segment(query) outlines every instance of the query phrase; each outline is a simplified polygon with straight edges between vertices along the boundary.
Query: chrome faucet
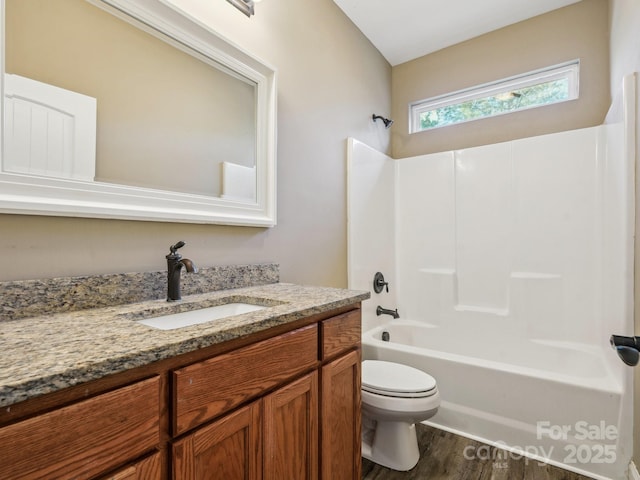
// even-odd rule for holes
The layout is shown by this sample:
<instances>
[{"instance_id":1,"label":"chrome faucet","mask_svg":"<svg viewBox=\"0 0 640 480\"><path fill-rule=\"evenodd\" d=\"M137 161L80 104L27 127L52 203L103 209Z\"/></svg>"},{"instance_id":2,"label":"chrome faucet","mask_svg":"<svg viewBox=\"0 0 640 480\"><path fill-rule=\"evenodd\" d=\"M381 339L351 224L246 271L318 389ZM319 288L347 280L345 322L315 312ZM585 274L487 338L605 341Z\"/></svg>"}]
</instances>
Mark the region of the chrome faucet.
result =
<instances>
[{"instance_id":1,"label":"chrome faucet","mask_svg":"<svg viewBox=\"0 0 640 480\"><path fill-rule=\"evenodd\" d=\"M185 242L180 241L170 247L170 254L166 255L168 271L167 301L181 301L180 282L180 276L183 265L188 273L197 273L197 268L190 259L183 259L177 250L185 245Z\"/></svg>"},{"instance_id":2,"label":"chrome faucet","mask_svg":"<svg viewBox=\"0 0 640 480\"><path fill-rule=\"evenodd\" d=\"M383 308L379 305L376 310L377 317L383 314L391 315L394 319L398 319L400 317L398 313L397 309L393 310Z\"/></svg>"}]
</instances>

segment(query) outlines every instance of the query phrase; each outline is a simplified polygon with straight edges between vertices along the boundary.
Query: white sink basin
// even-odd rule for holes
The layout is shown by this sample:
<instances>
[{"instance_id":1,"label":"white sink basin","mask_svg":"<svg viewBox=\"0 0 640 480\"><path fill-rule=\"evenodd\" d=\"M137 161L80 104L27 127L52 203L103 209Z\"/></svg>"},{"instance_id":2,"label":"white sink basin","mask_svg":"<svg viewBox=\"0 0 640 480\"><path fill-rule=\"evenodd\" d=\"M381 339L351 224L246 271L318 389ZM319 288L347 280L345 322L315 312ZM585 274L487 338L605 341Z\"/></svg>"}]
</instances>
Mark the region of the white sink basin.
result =
<instances>
[{"instance_id":1,"label":"white sink basin","mask_svg":"<svg viewBox=\"0 0 640 480\"><path fill-rule=\"evenodd\" d=\"M139 323L159 329L164 330L171 330L204 323L223 318L261 310L268 307L245 303L228 303L226 304L178 313L149 318L137 321Z\"/></svg>"}]
</instances>

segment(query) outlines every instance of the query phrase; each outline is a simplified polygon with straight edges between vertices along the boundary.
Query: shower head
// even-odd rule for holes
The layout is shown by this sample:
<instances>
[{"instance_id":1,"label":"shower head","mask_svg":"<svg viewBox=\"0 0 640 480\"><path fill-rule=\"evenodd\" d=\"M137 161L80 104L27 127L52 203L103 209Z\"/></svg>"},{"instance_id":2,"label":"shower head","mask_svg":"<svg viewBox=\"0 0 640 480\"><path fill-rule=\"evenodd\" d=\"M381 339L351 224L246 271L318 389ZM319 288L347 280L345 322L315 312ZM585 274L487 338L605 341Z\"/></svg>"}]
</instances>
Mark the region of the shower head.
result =
<instances>
[{"instance_id":1,"label":"shower head","mask_svg":"<svg viewBox=\"0 0 640 480\"><path fill-rule=\"evenodd\" d=\"M374 114L372 115L372 119L374 122L378 119L382 120L384 124L387 129L393 124L393 120Z\"/></svg>"},{"instance_id":2,"label":"shower head","mask_svg":"<svg viewBox=\"0 0 640 480\"><path fill-rule=\"evenodd\" d=\"M610 336L610 344L616 351L618 355L625 364L629 366L636 366L640 359L640 337L631 337L615 335Z\"/></svg>"}]
</instances>

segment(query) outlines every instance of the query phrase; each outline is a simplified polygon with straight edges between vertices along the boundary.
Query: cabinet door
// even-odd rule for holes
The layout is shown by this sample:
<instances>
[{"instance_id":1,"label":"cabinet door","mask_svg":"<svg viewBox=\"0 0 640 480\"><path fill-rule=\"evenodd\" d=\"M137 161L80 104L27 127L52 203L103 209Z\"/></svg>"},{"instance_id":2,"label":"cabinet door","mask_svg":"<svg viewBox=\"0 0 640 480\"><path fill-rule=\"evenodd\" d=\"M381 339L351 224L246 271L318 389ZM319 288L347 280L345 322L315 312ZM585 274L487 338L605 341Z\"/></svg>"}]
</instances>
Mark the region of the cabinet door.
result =
<instances>
[{"instance_id":1,"label":"cabinet door","mask_svg":"<svg viewBox=\"0 0 640 480\"><path fill-rule=\"evenodd\" d=\"M264 402L264 478L269 479L275 479L316 480L318 475L318 373L314 371L298 380L287 385L266 396Z\"/></svg>"},{"instance_id":2,"label":"cabinet door","mask_svg":"<svg viewBox=\"0 0 640 480\"><path fill-rule=\"evenodd\" d=\"M257 401L232 413L209 425L203 427L175 443L173 447L173 480L260 480L262 455L261 444L261 402Z\"/></svg>"},{"instance_id":3,"label":"cabinet door","mask_svg":"<svg viewBox=\"0 0 640 480\"><path fill-rule=\"evenodd\" d=\"M356 350L322 367L322 394L321 429L322 467L321 474L322 480L349 480L361 478L361 414L360 351Z\"/></svg>"},{"instance_id":4,"label":"cabinet door","mask_svg":"<svg viewBox=\"0 0 640 480\"><path fill-rule=\"evenodd\" d=\"M105 477L101 480L160 480L162 475L161 456L157 451L156 453Z\"/></svg>"}]
</instances>

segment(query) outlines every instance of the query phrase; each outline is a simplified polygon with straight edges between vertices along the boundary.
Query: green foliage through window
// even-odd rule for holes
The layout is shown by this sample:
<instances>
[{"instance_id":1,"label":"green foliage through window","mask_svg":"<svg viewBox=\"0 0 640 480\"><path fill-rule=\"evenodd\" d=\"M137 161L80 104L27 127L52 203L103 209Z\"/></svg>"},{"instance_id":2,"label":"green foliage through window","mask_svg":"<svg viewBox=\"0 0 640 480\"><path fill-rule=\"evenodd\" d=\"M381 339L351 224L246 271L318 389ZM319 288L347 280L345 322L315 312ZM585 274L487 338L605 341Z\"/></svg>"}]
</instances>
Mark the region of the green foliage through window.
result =
<instances>
[{"instance_id":1,"label":"green foliage through window","mask_svg":"<svg viewBox=\"0 0 640 480\"><path fill-rule=\"evenodd\" d=\"M412 122L411 133L489 117L570 100L577 98L578 71L579 61L574 62L530 73L517 77L432 99L419 102L410 106L412 114Z\"/></svg>"},{"instance_id":2,"label":"green foliage through window","mask_svg":"<svg viewBox=\"0 0 640 480\"><path fill-rule=\"evenodd\" d=\"M488 117L514 111L563 101L568 98L568 83L566 79L544 83L524 88L503 94L477 99L432 110L421 114L420 118L421 130L458 123L481 118Z\"/></svg>"}]
</instances>

